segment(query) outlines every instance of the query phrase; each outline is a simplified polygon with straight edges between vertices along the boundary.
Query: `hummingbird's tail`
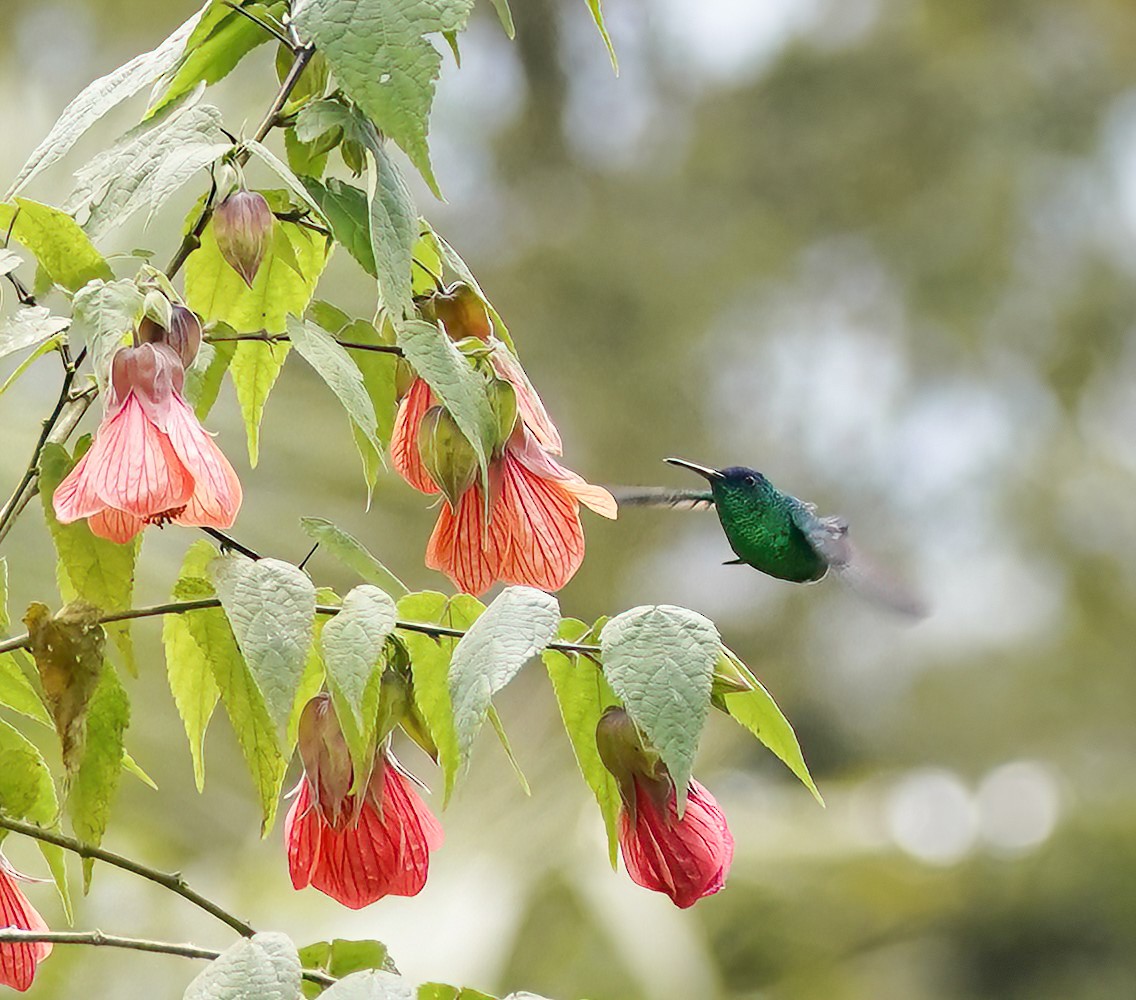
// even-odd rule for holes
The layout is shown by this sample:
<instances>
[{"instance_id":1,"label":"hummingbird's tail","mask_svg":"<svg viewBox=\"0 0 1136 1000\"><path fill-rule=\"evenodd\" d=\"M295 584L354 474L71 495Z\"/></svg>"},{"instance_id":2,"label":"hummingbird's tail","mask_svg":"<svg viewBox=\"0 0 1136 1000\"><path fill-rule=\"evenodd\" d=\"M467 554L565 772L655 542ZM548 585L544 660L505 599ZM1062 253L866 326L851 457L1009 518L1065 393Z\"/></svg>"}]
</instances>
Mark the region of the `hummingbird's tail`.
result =
<instances>
[{"instance_id":1,"label":"hummingbird's tail","mask_svg":"<svg viewBox=\"0 0 1136 1000\"><path fill-rule=\"evenodd\" d=\"M622 487L617 486L608 488L620 506L662 507L685 510L706 510L712 508L714 504L713 495L709 490L677 489L658 487Z\"/></svg>"}]
</instances>

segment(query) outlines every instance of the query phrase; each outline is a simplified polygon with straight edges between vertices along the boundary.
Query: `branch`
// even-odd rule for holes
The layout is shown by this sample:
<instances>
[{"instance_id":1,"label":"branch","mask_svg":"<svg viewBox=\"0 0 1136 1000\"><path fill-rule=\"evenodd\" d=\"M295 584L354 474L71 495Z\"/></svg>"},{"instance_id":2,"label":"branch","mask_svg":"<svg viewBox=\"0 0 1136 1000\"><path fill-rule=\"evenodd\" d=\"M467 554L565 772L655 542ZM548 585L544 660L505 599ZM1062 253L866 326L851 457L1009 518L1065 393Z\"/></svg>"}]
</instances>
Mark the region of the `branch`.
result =
<instances>
[{"instance_id":1,"label":"branch","mask_svg":"<svg viewBox=\"0 0 1136 1000\"><path fill-rule=\"evenodd\" d=\"M0 929L0 943L27 943L78 944L101 947L110 947L147 952L167 954L196 959L215 960L220 956L221 952L188 944L181 944L105 934L101 930L85 931L30 931L9 927ZM320 971L303 969L300 973L303 979L325 986L334 985L338 980Z\"/></svg>"},{"instance_id":2,"label":"branch","mask_svg":"<svg viewBox=\"0 0 1136 1000\"><path fill-rule=\"evenodd\" d=\"M209 343L249 341L256 341L272 344L291 340L287 334L250 333L227 336L207 336L202 339ZM403 357L403 350L396 345L374 344L368 344L356 342L337 340L336 342L342 347L349 349L390 354Z\"/></svg>"},{"instance_id":3,"label":"branch","mask_svg":"<svg viewBox=\"0 0 1136 1000\"><path fill-rule=\"evenodd\" d=\"M105 614L97 620L102 624L222 607L218 598L203 598L193 601L169 603ZM466 631L436 624L400 620L396 622L396 629L425 634L437 638L462 638ZM562 642L549 642L545 648L566 652L575 652L593 655L601 654L601 647L589 644ZM28 647L30 640L27 633L0 642L0 653ZM332 605L316 605L317 614L332 616L341 612L342 608ZM0 817L0 827L12 822ZM30 829L39 830L38 826Z\"/></svg>"},{"instance_id":4,"label":"branch","mask_svg":"<svg viewBox=\"0 0 1136 1000\"><path fill-rule=\"evenodd\" d=\"M122 856L64 835L0 814L0 827L61 847L82 857L101 861L147 879L181 896L246 937L251 937L255 932L253 927L224 910L220 906L191 889L179 873L164 873Z\"/></svg>"},{"instance_id":5,"label":"branch","mask_svg":"<svg viewBox=\"0 0 1136 1000\"><path fill-rule=\"evenodd\" d=\"M225 6L229 7L263 29L278 40L287 48L295 53L297 48L293 41L274 26L253 14L238 3L232 2L232 0L224 0Z\"/></svg>"}]
</instances>

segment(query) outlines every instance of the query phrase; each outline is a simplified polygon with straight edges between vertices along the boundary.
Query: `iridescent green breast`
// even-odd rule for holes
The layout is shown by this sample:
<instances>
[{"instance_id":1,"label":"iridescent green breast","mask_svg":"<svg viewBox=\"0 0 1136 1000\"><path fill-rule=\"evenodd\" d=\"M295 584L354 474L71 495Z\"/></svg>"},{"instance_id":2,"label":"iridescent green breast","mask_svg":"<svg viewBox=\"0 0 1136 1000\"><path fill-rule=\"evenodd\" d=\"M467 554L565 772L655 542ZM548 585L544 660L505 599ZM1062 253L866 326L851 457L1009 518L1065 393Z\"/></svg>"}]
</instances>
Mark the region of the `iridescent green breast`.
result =
<instances>
[{"instance_id":1,"label":"iridescent green breast","mask_svg":"<svg viewBox=\"0 0 1136 1000\"><path fill-rule=\"evenodd\" d=\"M744 562L769 575L792 582L808 582L821 579L827 570L827 564L818 556L792 518L791 509L785 497L767 484L764 489L741 489L716 483L712 484L719 518L732 549Z\"/></svg>"}]
</instances>

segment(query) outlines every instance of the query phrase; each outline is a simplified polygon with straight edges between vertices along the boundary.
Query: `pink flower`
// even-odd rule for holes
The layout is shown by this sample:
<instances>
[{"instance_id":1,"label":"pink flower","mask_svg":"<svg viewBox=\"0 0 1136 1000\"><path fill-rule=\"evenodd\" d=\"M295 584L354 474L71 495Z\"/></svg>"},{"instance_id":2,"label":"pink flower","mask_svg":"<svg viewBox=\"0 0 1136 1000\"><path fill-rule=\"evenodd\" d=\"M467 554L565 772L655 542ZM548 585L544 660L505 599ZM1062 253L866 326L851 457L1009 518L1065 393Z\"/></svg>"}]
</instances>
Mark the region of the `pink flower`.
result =
<instances>
[{"instance_id":1,"label":"pink flower","mask_svg":"<svg viewBox=\"0 0 1136 1000\"><path fill-rule=\"evenodd\" d=\"M349 908L358 909L387 895L416 896L427 880L430 852L442 846L442 827L425 806L409 778L389 751L376 754L374 769L361 796L347 794L354 778L345 742L327 696L319 696L307 705L301 720L299 743L306 771L293 793L295 798L285 822L285 836L291 880L296 889L313 886Z\"/></svg>"},{"instance_id":2,"label":"pink flower","mask_svg":"<svg viewBox=\"0 0 1136 1000\"><path fill-rule=\"evenodd\" d=\"M691 779L684 814L678 818L675 784L656 750L648 744L625 710L614 705L606 709L597 726L596 741L601 760L617 782L622 802L619 826L619 841L627 872L637 884L665 894L682 909L723 888L732 860L735 845L724 815L714 798L699 782Z\"/></svg>"},{"instance_id":3,"label":"pink flower","mask_svg":"<svg viewBox=\"0 0 1136 1000\"><path fill-rule=\"evenodd\" d=\"M119 543L129 542L146 524L172 523L223 528L231 527L242 500L241 484L230 464L201 425L182 394L184 367L177 351L167 343L144 343L137 347L122 348L113 357L105 417L90 449L55 490L54 507L59 522L68 523L86 517L93 533Z\"/></svg>"},{"instance_id":4,"label":"pink flower","mask_svg":"<svg viewBox=\"0 0 1136 1000\"><path fill-rule=\"evenodd\" d=\"M692 778L685 810L681 819L677 817L675 792L672 787L661 807L644 781L635 780L635 805L633 810L623 809L620 817L619 840L626 868L633 881L646 888L665 893L679 908L685 908L723 888L733 856L734 842L723 813L713 796L699 783Z\"/></svg>"},{"instance_id":5,"label":"pink flower","mask_svg":"<svg viewBox=\"0 0 1136 1000\"><path fill-rule=\"evenodd\" d=\"M583 561L585 545L579 510L581 504L606 517L616 518L617 506L613 496L560 465L552 456L561 453L561 440L543 405L517 361L499 342L490 357L497 376L511 384L516 393L518 419L490 464L488 519L481 484L470 485L455 503L444 502L426 551L426 566L445 572L459 589L478 595L498 581L556 591L566 584ZM391 443L393 466L411 486L423 493L436 494L440 489L427 472L418 449L418 433L424 415L434 403L428 384L417 378L400 404Z\"/></svg>"},{"instance_id":6,"label":"pink flower","mask_svg":"<svg viewBox=\"0 0 1136 1000\"><path fill-rule=\"evenodd\" d=\"M44 942L0 943L0 983L22 992L30 988L39 965L52 951L52 943ZM31 931L43 932L49 929L41 917L21 891L17 883L19 875L0 853L0 926Z\"/></svg>"}]
</instances>

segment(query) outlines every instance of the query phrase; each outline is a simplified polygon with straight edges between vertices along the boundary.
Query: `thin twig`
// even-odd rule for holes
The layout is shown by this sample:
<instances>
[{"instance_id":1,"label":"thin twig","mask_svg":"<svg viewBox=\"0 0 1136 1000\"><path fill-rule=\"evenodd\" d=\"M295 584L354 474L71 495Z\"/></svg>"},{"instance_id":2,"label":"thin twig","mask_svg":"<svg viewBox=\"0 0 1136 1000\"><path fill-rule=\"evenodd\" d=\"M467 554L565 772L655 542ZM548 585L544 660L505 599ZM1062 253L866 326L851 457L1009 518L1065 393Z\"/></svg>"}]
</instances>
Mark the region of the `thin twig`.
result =
<instances>
[{"instance_id":1,"label":"thin twig","mask_svg":"<svg viewBox=\"0 0 1136 1000\"><path fill-rule=\"evenodd\" d=\"M244 545L225 533L217 529L209 527L202 527L201 530L216 540L225 548L238 552L252 560L257 561L261 559L261 555Z\"/></svg>"},{"instance_id":2,"label":"thin twig","mask_svg":"<svg viewBox=\"0 0 1136 1000\"><path fill-rule=\"evenodd\" d=\"M262 20L240 5L229 0L224 0L224 4L251 21L273 36L291 51L295 52L296 48L292 40L267 21Z\"/></svg>"},{"instance_id":3,"label":"thin twig","mask_svg":"<svg viewBox=\"0 0 1136 1000\"><path fill-rule=\"evenodd\" d=\"M246 937L252 936L255 932L253 927L229 913L215 903L193 890L178 873L167 873L159 871L120 855L55 832L0 814L0 827L61 847L82 857L98 860L147 879L181 896Z\"/></svg>"},{"instance_id":4,"label":"thin twig","mask_svg":"<svg viewBox=\"0 0 1136 1000\"><path fill-rule=\"evenodd\" d=\"M290 341L288 334L276 334L250 333L243 334L212 336L207 336L203 338L207 343L252 341L256 341L271 344ZM375 344L368 344L357 342L337 340L338 345L348 349L390 354L397 356L403 356L403 350L395 345Z\"/></svg>"},{"instance_id":5,"label":"thin twig","mask_svg":"<svg viewBox=\"0 0 1136 1000\"><path fill-rule=\"evenodd\" d=\"M104 624L222 607L218 598L203 598L193 601L168 603L110 613L101 616L98 621ZM436 624L398 620L395 628L407 631L425 634L437 638L462 638L466 631ZM545 648L566 652L574 652L595 655L602 653L601 646L557 641L548 643ZM0 642L0 654L29 646L30 639L27 633ZM332 616L339 614L343 608L333 605L316 605L317 614Z\"/></svg>"},{"instance_id":6,"label":"thin twig","mask_svg":"<svg viewBox=\"0 0 1136 1000\"><path fill-rule=\"evenodd\" d=\"M0 930L0 943L28 943L41 942L55 944L76 944L100 947L111 947L139 951L174 955L194 959L215 960L222 954L216 950L203 948L190 944L182 944L106 934L99 930L87 931L30 931L8 927ZM303 979L325 986L333 985L338 979L317 970L302 969L301 974Z\"/></svg>"}]
</instances>

